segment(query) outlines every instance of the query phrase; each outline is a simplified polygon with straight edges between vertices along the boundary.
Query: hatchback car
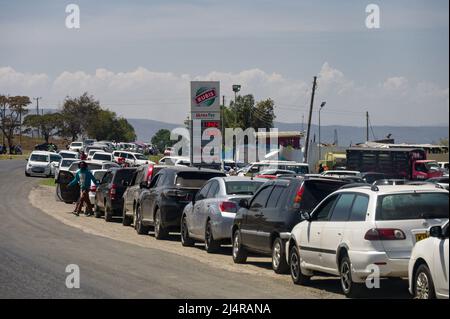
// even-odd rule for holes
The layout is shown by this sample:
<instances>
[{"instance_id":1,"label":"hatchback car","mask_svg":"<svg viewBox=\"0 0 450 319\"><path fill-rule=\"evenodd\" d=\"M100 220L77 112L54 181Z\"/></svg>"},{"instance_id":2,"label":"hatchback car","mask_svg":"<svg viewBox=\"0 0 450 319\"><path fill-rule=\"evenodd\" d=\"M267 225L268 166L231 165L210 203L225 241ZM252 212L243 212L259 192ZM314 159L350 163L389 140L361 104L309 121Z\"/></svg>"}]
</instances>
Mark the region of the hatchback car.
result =
<instances>
[{"instance_id":1,"label":"hatchback car","mask_svg":"<svg viewBox=\"0 0 450 319\"><path fill-rule=\"evenodd\" d=\"M136 209L136 218L134 223L138 234L147 234L150 226L154 226L155 239L163 239L168 235L169 231L179 231L182 213L185 206L192 201L198 190L210 179L216 177L223 177L227 176L223 172L207 169L200 169L191 167L179 166L173 166L162 169L155 175L150 184L149 188L142 192L140 202Z\"/></svg>"},{"instance_id":2,"label":"hatchback car","mask_svg":"<svg viewBox=\"0 0 450 319\"><path fill-rule=\"evenodd\" d=\"M217 251L222 243L226 244L230 242L231 234L231 228L233 224L234 218L239 208L239 204L240 200L249 198L267 181L264 179L251 179L247 177L216 177L208 181L199 191L194 198L194 200L185 207L181 221L181 240L183 246L190 246L194 245L195 241L200 241L205 243L205 250L209 253Z\"/></svg>"},{"instance_id":3,"label":"hatchback car","mask_svg":"<svg viewBox=\"0 0 450 319\"><path fill-rule=\"evenodd\" d=\"M449 218L449 192L432 186L420 186L400 185L398 186L368 186L342 189L335 192L323 200L305 220L294 227L287 248L288 259L292 279L295 284L305 284L315 273L324 273L340 276L341 288L346 296L358 296L367 277L373 273L373 267L377 267L380 277L400 278L408 276L408 264L413 246L418 242L428 237L427 229L431 226L443 225Z\"/></svg>"},{"instance_id":4,"label":"hatchback car","mask_svg":"<svg viewBox=\"0 0 450 319\"><path fill-rule=\"evenodd\" d=\"M55 175L55 164L59 162L61 158L61 156L57 154L52 152L42 151L33 151L27 160L27 164L25 168L25 176L42 176L49 177Z\"/></svg>"},{"instance_id":5,"label":"hatchback car","mask_svg":"<svg viewBox=\"0 0 450 319\"><path fill-rule=\"evenodd\" d=\"M233 252L232 256L235 263L242 263L246 261L248 252L252 252L272 256L272 268L277 273L284 273L288 271L284 248L286 241L290 238L290 234L293 227L302 220L302 213L309 212L325 197L348 183L338 179L312 178L285 178L266 182L250 200L241 200L240 204L241 208L236 215L232 230Z\"/></svg>"}]
</instances>

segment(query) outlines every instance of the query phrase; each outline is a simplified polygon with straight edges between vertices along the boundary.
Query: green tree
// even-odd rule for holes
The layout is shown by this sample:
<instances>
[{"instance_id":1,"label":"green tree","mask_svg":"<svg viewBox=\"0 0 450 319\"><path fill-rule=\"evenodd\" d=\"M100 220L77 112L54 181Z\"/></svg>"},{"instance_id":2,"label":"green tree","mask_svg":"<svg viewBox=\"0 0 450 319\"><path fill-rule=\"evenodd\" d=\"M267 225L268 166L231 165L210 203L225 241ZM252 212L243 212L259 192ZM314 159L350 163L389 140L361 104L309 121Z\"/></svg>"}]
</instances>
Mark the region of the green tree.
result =
<instances>
[{"instance_id":1,"label":"green tree","mask_svg":"<svg viewBox=\"0 0 450 319\"><path fill-rule=\"evenodd\" d=\"M274 110L274 101L270 99L260 101L255 104L254 96L250 94L243 96L237 96L236 103L233 100L228 107L222 106L224 117L224 127L239 127L245 130L250 127L257 129L260 128L272 128L275 117Z\"/></svg>"},{"instance_id":2,"label":"green tree","mask_svg":"<svg viewBox=\"0 0 450 319\"><path fill-rule=\"evenodd\" d=\"M252 125L255 129L260 128L264 128L268 129L273 127L273 122L275 118L274 109L274 102L272 99L268 99L257 102L255 106L252 111Z\"/></svg>"},{"instance_id":3,"label":"green tree","mask_svg":"<svg viewBox=\"0 0 450 319\"><path fill-rule=\"evenodd\" d=\"M50 137L59 135L63 126L63 116L59 113L49 113L51 114L37 115L28 115L24 118L23 125L29 128L25 132L31 129L39 129L45 140L48 144Z\"/></svg>"},{"instance_id":4,"label":"green tree","mask_svg":"<svg viewBox=\"0 0 450 319\"><path fill-rule=\"evenodd\" d=\"M28 112L27 107L31 102L28 96L11 96L0 95L0 128L3 134L7 141L10 152L13 145L13 137L16 132L21 126L21 118Z\"/></svg>"},{"instance_id":5,"label":"green tree","mask_svg":"<svg viewBox=\"0 0 450 319\"><path fill-rule=\"evenodd\" d=\"M161 129L156 132L154 136L152 137L151 142L154 146L156 146L160 153L162 153L166 147L174 146L173 145L177 142L170 139L170 131L166 129Z\"/></svg>"}]
</instances>

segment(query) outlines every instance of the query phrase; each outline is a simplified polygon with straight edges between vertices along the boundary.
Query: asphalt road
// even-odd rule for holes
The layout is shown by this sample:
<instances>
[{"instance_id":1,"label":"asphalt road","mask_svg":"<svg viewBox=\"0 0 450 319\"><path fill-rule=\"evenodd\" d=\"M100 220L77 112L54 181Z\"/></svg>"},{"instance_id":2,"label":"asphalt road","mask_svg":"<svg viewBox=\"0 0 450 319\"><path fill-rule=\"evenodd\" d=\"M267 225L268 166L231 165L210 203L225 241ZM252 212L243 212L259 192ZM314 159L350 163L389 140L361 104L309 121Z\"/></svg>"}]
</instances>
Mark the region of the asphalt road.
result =
<instances>
[{"instance_id":1,"label":"asphalt road","mask_svg":"<svg viewBox=\"0 0 450 319\"><path fill-rule=\"evenodd\" d=\"M225 271L189 258L158 249L147 248L88 234L76 228L70 227L47 215L29 203L28 195L31 190L42 179L24 177L25 160L5 160L0 163L0 298L205 298L317 298L318 294L308 289L294 285L285 277L279 280L267 277L229 271ZM394 286L389 285L372 297L388 297L401 298L408 297L406 282L397 282ZM337 279L329 279L321 282L316 290L320 292L321 298L332 298L341 297ZM80 269L80 289L68 289L65 284L67 274L65 270L68 264L77 264Z\"/></svg>"}]
</instances>

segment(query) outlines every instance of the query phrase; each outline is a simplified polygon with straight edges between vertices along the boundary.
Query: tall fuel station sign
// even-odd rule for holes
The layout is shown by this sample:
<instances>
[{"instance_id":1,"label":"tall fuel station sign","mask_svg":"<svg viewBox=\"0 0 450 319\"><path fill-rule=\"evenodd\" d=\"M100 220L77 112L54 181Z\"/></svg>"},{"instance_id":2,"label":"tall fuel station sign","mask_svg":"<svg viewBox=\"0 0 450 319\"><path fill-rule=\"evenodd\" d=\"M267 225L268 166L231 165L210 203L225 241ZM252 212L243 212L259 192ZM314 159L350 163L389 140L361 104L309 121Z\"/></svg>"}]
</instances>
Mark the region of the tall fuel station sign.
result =
<instances>
[{"instance_id":1,"label":"tall fuel station sign","mask_svg":"<svg viewBox=\"0 0 450 319\"><path fill-rule=\"evenodd\" d=\"M220 81L192 81L191 84L191 140L191 161L194 165L203 163L202 156L205 147L214 138L211 135L209 139L205 139L205 132L221 132L221 126L220 93ZM218 130L208 130L209 128L215 128Z\"/></svg>"}]
</instances>

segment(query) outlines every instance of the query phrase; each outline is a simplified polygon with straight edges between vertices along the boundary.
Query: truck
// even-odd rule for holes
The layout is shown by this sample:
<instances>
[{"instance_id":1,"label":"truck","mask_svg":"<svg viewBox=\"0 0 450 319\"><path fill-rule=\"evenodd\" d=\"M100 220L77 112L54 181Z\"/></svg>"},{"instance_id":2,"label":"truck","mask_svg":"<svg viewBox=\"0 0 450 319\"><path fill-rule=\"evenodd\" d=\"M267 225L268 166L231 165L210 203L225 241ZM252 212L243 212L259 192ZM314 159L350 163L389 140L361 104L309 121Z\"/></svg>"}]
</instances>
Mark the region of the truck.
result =
<instances>
[{"instance_id":1,"label":"truck","mask_svg":"<svg viewBox=\"0 0 450 319\"><path fill-rule=\"evenodd\" d=\"M436 161L431 160L427 160L426 150L413 148L376 148L355 147L346 149L347 157L347 170L356 170L362 172L374 172L383 173L392 178L398 178L412 180L425 180L431 178L443 176L443 172Z\"/></svg>"}]
</instances>

